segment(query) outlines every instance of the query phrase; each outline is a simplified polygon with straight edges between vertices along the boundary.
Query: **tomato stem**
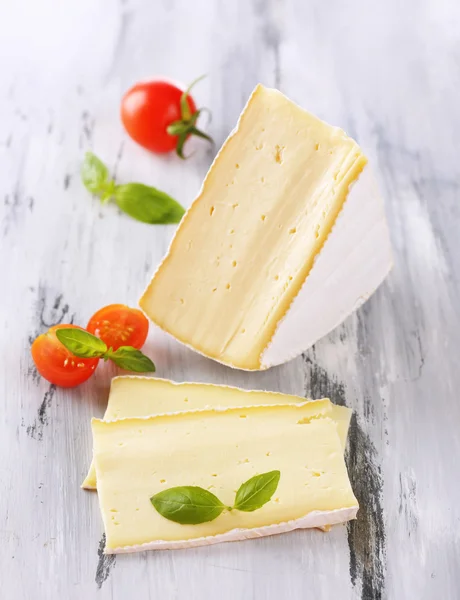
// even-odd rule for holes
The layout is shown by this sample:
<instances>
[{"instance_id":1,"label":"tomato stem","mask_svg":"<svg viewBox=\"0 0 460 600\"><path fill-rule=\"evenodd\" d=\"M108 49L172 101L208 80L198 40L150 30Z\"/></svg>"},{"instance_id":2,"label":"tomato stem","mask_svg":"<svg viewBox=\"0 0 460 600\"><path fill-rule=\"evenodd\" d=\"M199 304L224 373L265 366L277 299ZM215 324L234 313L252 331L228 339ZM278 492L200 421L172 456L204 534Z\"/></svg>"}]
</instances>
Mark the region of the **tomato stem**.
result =
<instances>
[{"instance_id":1,"label":"tomato stem","mask_svg":"<svg viewBox=\"0 0 460 600\"><path fill-rule=\"evenodd\" d=\"M186 158L183 153L183 147L185 142L189 136L194 135L210 142L210 143L214 143L213 139L195 126L198 119L203 110L210 112L206 109L199 109L192 114L189 106L188 99L191 90L194 85L205 77L205 75L203 75L193 81L182 94L180 99L181 119L173 122L167 127L167 134L178 137L176 151L177 155L182 159Z\"/></svg>"}]
</instances>

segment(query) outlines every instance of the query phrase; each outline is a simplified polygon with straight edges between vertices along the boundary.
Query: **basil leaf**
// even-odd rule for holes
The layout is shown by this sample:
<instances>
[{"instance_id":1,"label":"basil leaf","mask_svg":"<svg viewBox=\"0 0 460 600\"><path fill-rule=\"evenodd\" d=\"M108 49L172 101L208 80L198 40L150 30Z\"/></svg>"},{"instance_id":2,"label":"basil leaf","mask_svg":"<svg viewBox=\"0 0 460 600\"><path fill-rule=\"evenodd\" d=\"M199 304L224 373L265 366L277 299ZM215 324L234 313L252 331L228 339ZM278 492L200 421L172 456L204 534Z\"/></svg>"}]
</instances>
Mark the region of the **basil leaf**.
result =
<instances>
[{"instance_id":1,"label":"basil leaf","mask_svg":"<svg viewBox=\"0 0 460 600\"><path fill-rule=\"evenodd\" d=\"M116 186L114 195L115 201L121 210L130 216L139 221L150 224L165 224L178 223L185 212L184 208L169 195L154 188L138 183L132 183L123 185Z\"/></svg>"},{"instance_id":2,"label":"basil leaf","mask_svg":"<svg viewBox=\"0 0 460 600\"><path fill-rule=\"evenodd\" d=\"M107 168L102 161L91 152L87 152L81 167L81 177L84 185L91 193L102 197L103 200L107 200L113 195L115 187L114 183L111 179Z\"/></svg>"},{"instance_id":3,"label":"basil leaf","mask_svg":"<svg viewBox=\"0 0 460 600\"><path fill-rule=\"evenodd\" d=\"M155 372L155 366L151 359L144 355L141 351L130 346L123 346L114 351L110 349L106 354L105 357L113 361L118 366L128 371L143 372Z\"/></svg>"},{"instance_id":4,"label":"basil leaf","mask_svg":"<svg viewBox=\"0 0 460 600\"><path fill-rule=\"evenodd\" d=\"M194 486L180 486L167 489L155 495L150 498L152 504L159 513L167 519L180 524L198 524L214 520L219 516L226 507L220 501L214 494L200 487Z\"/></svg>"},{"instance_id":5,"label":"basil leaf","mask_svg":"<svg viewBox=\"0 0 460 600\"><path fill-rule=\"evenodd\" d=\"M277 488L280 478L280 471L276 470L262 474L253 477L241 485L237 492L235 501L234 508L241 511L250 512L260 508L270 500Z\"/></svg>"},{"instance_id":6,"label":"basil leaf","mask_svg":"<svg viewBox=\"0 0 460 600\"><path fill-rule=\"evenodd\" d=\"M59 341L73 354L78 357L85 358L90 358L101 357L107 352L107 346L102 340L86 331L74 328L62 328L56 330L56 335Z\"/></svg>"}]
</instances>

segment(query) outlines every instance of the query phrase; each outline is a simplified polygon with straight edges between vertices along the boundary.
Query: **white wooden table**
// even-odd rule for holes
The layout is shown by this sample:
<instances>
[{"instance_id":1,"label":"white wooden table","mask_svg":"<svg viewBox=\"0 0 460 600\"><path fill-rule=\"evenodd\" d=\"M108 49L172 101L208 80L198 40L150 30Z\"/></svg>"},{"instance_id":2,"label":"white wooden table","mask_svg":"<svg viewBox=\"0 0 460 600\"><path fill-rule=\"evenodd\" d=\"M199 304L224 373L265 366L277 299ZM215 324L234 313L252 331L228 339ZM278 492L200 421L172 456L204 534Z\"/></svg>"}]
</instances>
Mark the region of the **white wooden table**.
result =
<instances>
[{"instance_id":1,"label":"white wooden table","mask_svg":"<svg viewBox=\"0 0 460 600\"><path fill-rule=\"evenodd\" d=\"M460 100L460 8L456 0L388 0L384 2L323 0L196 0L74 0L5 0L0 7L0 478L0 597L8 600L51 599L271 599L460 599L460 352ZM90 416L103 414L113 367L101 367L92 381L71 391L57 389L36 375L30 355L30 341L53 324L70 321L84 325L91 314L106 303L123 302L133 305L167 247L174 228L142 225L91 199L79 181L79 166L86 149L95 150L122 182L141 180L168 191L186 206L191 202L213 157L213 150L197 142L195 156L189 161L152 156L135 145L123 132L118 115L121 94L138 79L162 74L187 82L203 73L209 74L194 94L201 105L211 106L214 117L209 129L220 146L257 81L277 87L299 103L357 138L374 162L386 202L395 255L395 268L386 282L365 306L298 360L261 374L238 373L199 356L152 330L147 348L163 377L283 391L311 397L328 396L355 409L347 454L351 479L361 507L357 521L329 532L303 531L261 540L181 551L104 558L101 520L95 495L78 489L91 457Z\"/></svg>"}]
</instances>

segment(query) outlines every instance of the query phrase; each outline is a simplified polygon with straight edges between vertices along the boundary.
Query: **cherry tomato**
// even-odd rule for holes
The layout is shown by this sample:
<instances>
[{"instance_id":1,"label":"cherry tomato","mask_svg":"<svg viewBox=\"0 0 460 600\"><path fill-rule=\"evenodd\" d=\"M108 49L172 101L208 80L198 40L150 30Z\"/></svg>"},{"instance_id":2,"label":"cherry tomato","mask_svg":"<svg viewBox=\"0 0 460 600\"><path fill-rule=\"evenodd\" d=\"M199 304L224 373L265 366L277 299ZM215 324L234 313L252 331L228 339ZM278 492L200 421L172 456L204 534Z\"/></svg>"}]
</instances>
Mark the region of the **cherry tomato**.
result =
<instances>
[{"instance_id":1,"label":"cherry tomato","mask_svg":"<svg viewBox=\"0 0 460 600\"><path fill-rule=\"evenodd\" d=\"M183 159L183 144L190 135L196 135L212 142L211 138L196 128L196 122L200 113L189 91L196 81L185 91L165 80L152 80L152 81L136 83L124 96L121 105L121 119L126 130L132 139L145 148L156 153L165 153L176 149L177 154Z\"/></svg>"},{"instance_id":2,"label":"cherry tomato","mask_svg":"<svg viewBox=\"0 0 460 600\"><path fill-rule=\"evenodd\" d=\"M38 371L45 379L52 383L62 387L74 387L82 383L91 377L95 370L99 361L99 358L80 358L73 355L58 339L55 333L56 330L62 328L82 328L69 324L61 324L52 327L45 333L37 337L33 343L31 349L32 356Z\"/></svg>"},{"instance_id":3,"label":"cherry tomato","mask_svg":"<svg viewBox=\"0 0 460 600\"><path fill-rule=\"evenodd\" d=\"M105 342L108 347L116 350L122 346L130 346L139 349L143 346L147 337L149 326L148 320L140 310L131 308L125 305L119 304L112 304L101 309L92 316L87 326L87 330L98 337Z\"/></svg>"}]
</instances>

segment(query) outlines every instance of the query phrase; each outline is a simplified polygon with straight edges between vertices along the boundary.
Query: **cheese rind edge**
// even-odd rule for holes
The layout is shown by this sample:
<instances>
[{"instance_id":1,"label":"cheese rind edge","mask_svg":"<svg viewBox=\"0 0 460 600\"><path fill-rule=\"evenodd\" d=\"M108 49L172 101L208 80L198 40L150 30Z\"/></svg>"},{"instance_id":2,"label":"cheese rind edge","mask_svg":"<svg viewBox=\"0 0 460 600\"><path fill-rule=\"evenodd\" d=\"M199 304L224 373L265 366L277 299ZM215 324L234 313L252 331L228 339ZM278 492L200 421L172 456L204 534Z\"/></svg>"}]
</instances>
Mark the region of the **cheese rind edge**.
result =
<instances>
[{"instance_id":1,"label":"cheese rind edge","mask_svg":"<svg viewBox=\"0 0 460 600\"><path fill-rule=\"evenodd\" d=\"M357 181L352 185L347 198L328 237L303 285L283 318L279 323L274 335L262 354L261 363L263 370L281 364L298 356L322 337L330 332L369 299L389 273L393 265L391 243L383 204L371 166L366 166Z\"/></svg>"},{"instance_id":2,"label":"cheese rind edge","mask_svg":"<svg viewBox=\"0 0 460 600\"><path fill-rule=\"evenodd\" d=\"M128 546L116 548L105 548L104 554L114 554L131 553L152 550L167 550L180 549L233 541L239 541L284 533L297 529L320 528L324 528L330 525L340 524L355 519L360 506L356 505L355 507L350 507L338 509L330 511L313 511L304 517L283 523L280 523L252 529L235 529L221 534L188 540L174 541L163 540L132 546Z\"/></svg>"}]
</instances>

